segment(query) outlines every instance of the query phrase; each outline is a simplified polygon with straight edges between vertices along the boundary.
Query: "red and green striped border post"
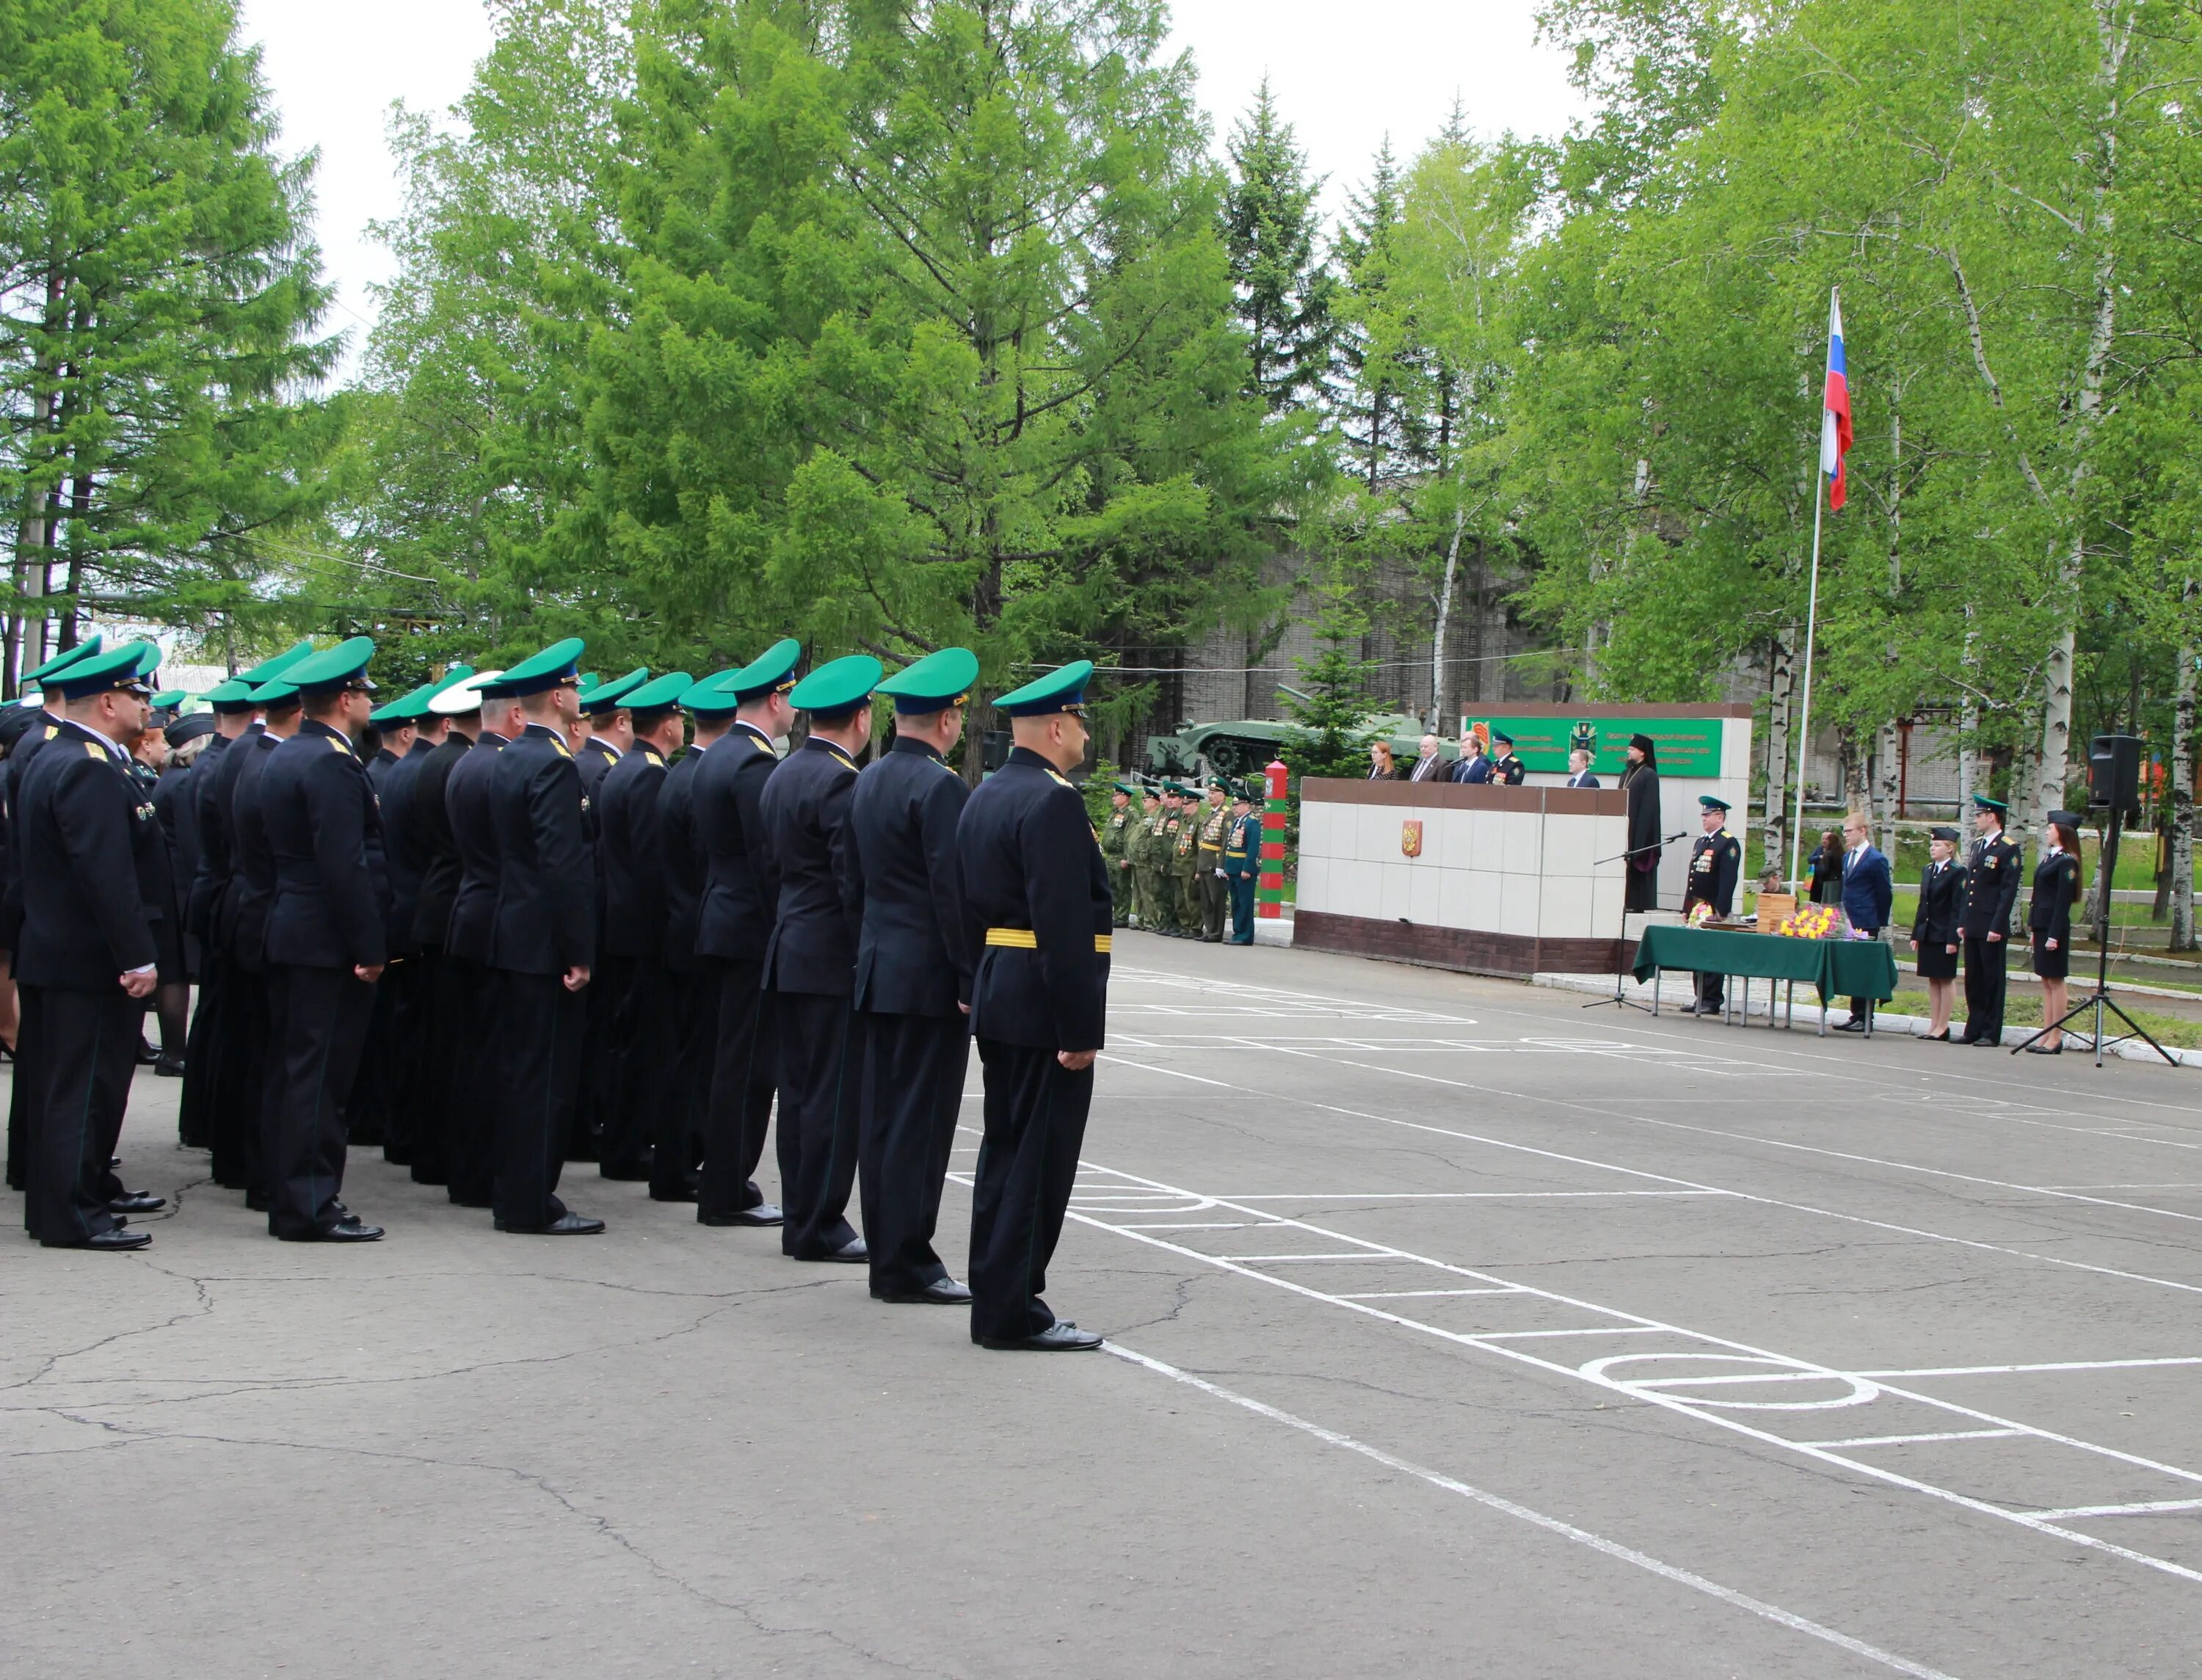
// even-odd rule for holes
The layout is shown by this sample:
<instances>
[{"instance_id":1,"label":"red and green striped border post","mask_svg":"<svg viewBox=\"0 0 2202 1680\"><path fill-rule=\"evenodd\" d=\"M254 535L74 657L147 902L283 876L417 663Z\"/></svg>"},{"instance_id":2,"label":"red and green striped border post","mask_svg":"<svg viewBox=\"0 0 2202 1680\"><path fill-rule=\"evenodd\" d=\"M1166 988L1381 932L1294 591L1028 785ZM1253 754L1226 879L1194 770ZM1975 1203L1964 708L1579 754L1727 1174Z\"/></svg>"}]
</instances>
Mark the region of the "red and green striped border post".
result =
<instances>
[{"instance_id":1,"label":"red and green striped border post","mask_svg":"<svg viewBox=\"0 0 2202 1680\"><path fill-rule=\"evenodd\" d=\"M1287 791L1288 769L1281 761L1273 761L1266 768L1266 799L1263 810L1257 900L1257 919L1281 919L1282 915L1283 874L1288 811Z\"/></svg>"}]
</instances>

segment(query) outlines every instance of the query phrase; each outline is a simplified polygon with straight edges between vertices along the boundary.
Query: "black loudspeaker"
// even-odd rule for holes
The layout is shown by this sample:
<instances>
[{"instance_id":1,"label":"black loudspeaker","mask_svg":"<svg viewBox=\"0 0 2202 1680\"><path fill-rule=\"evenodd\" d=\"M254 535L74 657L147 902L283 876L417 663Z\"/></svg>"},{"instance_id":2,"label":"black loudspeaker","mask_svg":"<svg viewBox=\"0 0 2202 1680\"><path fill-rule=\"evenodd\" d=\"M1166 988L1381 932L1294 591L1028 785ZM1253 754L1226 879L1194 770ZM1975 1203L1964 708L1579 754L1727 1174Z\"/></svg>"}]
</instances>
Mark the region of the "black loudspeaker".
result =
<instances>
[{"instance_id":1,"label":"black loudspeaker","mask_svg":"<svg viewBox=\"0 0 2202 1680\"><path fill-rule=\"evenodd\" d=\"M983 772L991 773L1003 768L1014 742L1011 733L1006 730L986 731L982 738L981 764Z\"/></svg>"},{"instance_id":2,"label":"black loudspeaker","mask_svg":"<svg viewBox=\"0 0 2202 1680\"><path fill-rule=\"evenodd\" d=\"M2134 735L2105 734L2092 738L2089 752L2089 805L2128 812L2139 805L2142 740Z\"/></svg>"}]
</instances>

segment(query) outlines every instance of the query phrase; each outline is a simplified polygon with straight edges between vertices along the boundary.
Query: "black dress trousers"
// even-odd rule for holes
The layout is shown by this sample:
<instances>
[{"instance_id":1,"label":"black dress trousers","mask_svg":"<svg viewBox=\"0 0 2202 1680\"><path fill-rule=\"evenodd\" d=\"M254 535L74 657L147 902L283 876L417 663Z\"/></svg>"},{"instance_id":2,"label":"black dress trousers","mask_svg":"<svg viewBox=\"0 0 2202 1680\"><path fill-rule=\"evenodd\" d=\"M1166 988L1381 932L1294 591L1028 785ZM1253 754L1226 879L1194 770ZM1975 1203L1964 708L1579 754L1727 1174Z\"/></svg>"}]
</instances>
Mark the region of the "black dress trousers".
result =
<instances>
[{"instance_id":1,"label":"black dress trousers","mask_svg":"<svg viewBox=\"0 0 2202 1680\"><path fill-rule=\"evenodd\" d=\"M424 958L417 952L389 964L378 984L377 1010L381 1011L386 993L390 1013L386 1103L382 1144L386 1159L394 1164L410 1165L425 1105L421 1084L426 1059L426 995L428 981ZM370 1055L375 1041L370 1029Z\"/></svg>"},{"instance_id":2,"label":"black dress trousers","mask_svg":"<svg viewBox=\"0 0 2202 1680\"><path fill-rule=\"evenodd\" d=\"M186 1036L184 1073L180 1093L179 1135L187 1147L210 1148L215 1122L214 1070L217 1048L222 1038L227 964L209 941L202 947L198 971L198 995Z\"/></svg>"},{"instance_id":3,"label":"black dress trousers","mask_svg":"<svg viewBox=\"0 0 2202 1680\"><path fill-rule=\"evenodd\" d=\"M953 1147L969 1050L969 1028L963 1017L863 1014L864 1035L859 1161L863 1222L870 1258L870 1289L875 1294L913 1293L948 1275L933 1245L950 1154Z\"/></svg>"},{"instance_id":4,"label":"black dress trousers","mask_svg":"<svg viewBox=\"0 0 2202 1680\"><path fill-rule=\"evenodd\" d=\"M1045 1330L1056 1319L1042 1298L1046 1269L1060 1236L1075 1180L1093 1088L1093 1070L1072 1072L1061 1067L1055 1051L982 1039L978 1041L985 1084L984 1133L975 1176L969 1284L973 1293L972 1339L1016 1341Z\"/></svg>"},{"instance_id":5,"label":"black dress trousers","mask_svg":"<svg viewBox=\"0 0 2202 1680\"><path fill-rule=\"evenodd\" d=\"M663 986L653 987L645 970L649 959L604 952L593 968L588 991L591 1023L598 1022L600 1011L606 1025L596 1061L585 1066L584 1077L593 1082L593 1100L600 1123L598 1159L602 1176L631 1180L644 1170L650 1158L650 1128L662 1100L662 1060L670 1040L653 1017L669 1006ZM649 1060L641 1052L642 1040L654 1034Z\"/></svg>"},{"instance_id":6,"label":"black dress trousers","mask_svg":"<svg viewBox=\"0 0 2202 1680\"><path fill-rule=\"evenodd\" d=\"M715 1046L703 1133L703 1168L698 1215L739 1212L761 1205L765 1198L753 1177L763 1153L776 1085L774 1051L778 999L761 986L762 964L738 959L707 959L707 971L716 978Z\"/></svg>"},{"instance_id":7,"label":"black dress trousers","mask_svg":"<svg viewBox=\"0 0 2202 1680\"><path fill-rule=\"evenodd\" d=\"M2009 942L1967 934L1963 940L1967 1015L1964 1040L1969 1043L1983 1040L2000 1043L2004 1023Z\"/></svg>"},{"instance_id":8,"label":"black dress trousers","mask_svg":"<svg viewBox=\"0 0 2202 1680\"><path fill-rule=\"evenodd\" d=\"M513 1024L501 1016L503 992L498 973L482 963L445 956L445 963L456 970L462 1027L447 1090L445 1145L448 1198L454 1204L475 1207L493 1205L498 1164L495 1114L503 1076L503 1040Z\"/></svg>"},{"instance_id":9,"label":"black dress trousers","mask_svg":"<svg viewBox=\"0 0 2202 1680\"><path fill-rule=\"evenodd\" d=\"M420 1184L447 1185L461 1073L468 1053L467 1000L460 964L431 946L410 960L416 969L415 986L419 994L419 1021L415 1034L419 1047L415 1082L417 1100L406 1141L410 1178Z\"/></svg>"},{"instance_id":10,"label":"black dress trousers","mask_svg":"<svg viewBox=\"0 0 2202 1680\"><path fill-rule=\"evenodd\" d=\"M371 1011L362 1050L357 1057L355 1082L345 1105L347 1141L371 1147L386 1143L397 1082L397 1058L400 1048L397 1035L397 987L393 979L405 965L393 961L374 987Z\"/></svg>"},{"instance_id":11,"label":"black dress trousers","mask_svg":"<svg viewBox=\"0 0 2202 1680\"><path fill-rule=\"evenodd\" d=\"M224 1188L256 1192L267 1070L271 1001L267 974L233 962L227 966L220 1036L215 1047L210 1088L214 1105L209 1127L212 1176Z\"/></svg>"},{"instance_id":12,"label":"black dress trousers","mask_svg":"<svg viewBox=\"0 0 2202 1680\"><path fill-rule=\"evenodd\" d=\"M47 1246L74 1245L117 1225L106 1203L120 1188L107 1167L120 1133L138 1053L145 1004L115 987L98 993L27 985L21 988L21 1037L30 1053L17 1063L16 1077L26 1088L26 1229Z\"/></svg>"},{"instance_id":13,"label":"black dress trousers","mask_svg":"<svg viewBox=\"0 0 2202 1680\"><path fill-rule=\"evenodd\" d=\"M782 1175L782 1253L799 1259L817 1260L849 1243L857 1235L845 1216L857 1174L857 1104L860 1086L863 1020L840 995L782 993L777 997L780 1106L778 1152Z\"/></svg>"},{"instance_id":14,"label":"black dress trousers","mask_svg":"<svg viewBox=\"0 0 2202 1680\"><path fill-rule=\"evenodd\" d=\"M275 1077L266 1151L266 1174L270 1193L268 1229L280 1239L312 1240L337 1224L346 1155L347 1106L355 1086L377 1005L377 987L362 981L349 969L286 964L272 970L272 987L281 1000L281 1034L274 1063Z\"/></svg>"},{"instance_id":15,"label":"black dress trousers","mask_svg":"<svg viewBox=\"0 0 2202 1680\"><path fill-rule=\"evenodd\" d=\"M494 1118L496 1220L508 1230L539 1229L563 1216L567 1209L555 1194L564 1160L563 1148L577 1104L582 1005L580 995L567 989L561 976L492 969L499 1029L496 1038Z\"/></svg>"},{"instance_id":16,"label":"black dress trousers","mask_svg":"<svg viewBox=\"0 0 2202 1680\"><path fill-rule=\"evenodd\" d=\"M650 1187L654 1196L670 1197L686 1188L705 1153L704 1138L714 1065L718 995L709 975L699 968L668 970L668 1063L663 1074L664 1100L659 1112L650 1117L654 1147Z\"/></svg>"}]
</instances>

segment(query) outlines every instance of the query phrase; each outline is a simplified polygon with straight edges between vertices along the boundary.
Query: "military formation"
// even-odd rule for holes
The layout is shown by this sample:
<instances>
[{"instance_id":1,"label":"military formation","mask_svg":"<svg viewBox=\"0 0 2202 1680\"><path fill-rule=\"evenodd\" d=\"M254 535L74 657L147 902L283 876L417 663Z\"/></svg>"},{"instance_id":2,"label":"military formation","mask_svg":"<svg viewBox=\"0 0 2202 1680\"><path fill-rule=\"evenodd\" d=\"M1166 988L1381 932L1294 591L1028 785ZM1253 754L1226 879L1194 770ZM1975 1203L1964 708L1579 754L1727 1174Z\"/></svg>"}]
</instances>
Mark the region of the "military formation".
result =
<instances>
[{"instance_id":1,"label":"military formation","mask_svg":"<svg viewBox=\"0 0 2202 1680\"><path fill-rule=\"evenodd\" d=\"M973 1340L986 1347L1077 1351L1100 1340L1055 1317L1042 1295L1075 1173L1103 1031L1112 929L1166 893L1172 930L1207 938L1259 852L1236 804L1173 790L1168 835L1134 812L1127 785L1104 831L1069 777L1086 755L1083 661L995 699L1014 746L975 791L952 769L980 663L968 650L943 649L890 676L868 655L809 669L792 640L733 670L584 680L577 639L498 670L462 667L394 699L377 693L369 639L293 649L213 689L204 710L152 729L158 650L91 641L27 674L43 706L9 708L0 779L6 848L0 934L23 999L7 1160L31 1235L47 1246L115 1252L150 1243L129 1221L164 1204L115 1177L114 1153L156 988L199 1001L158 1071L181 1076L180 1133L280 1240L356 1245L386 1234L344 1200L347 1148L368 1145L507 1234L592 1235L605 1223L561 1200L567 1164L584 1160L720 1229L773 1229L793 1260L865 1265L879 1300L969 1306ZM941 1197L973 1046L986 1089L967 1285L938 1252ZM783 1205L768 1204L754 1175L773 1135ZM132 757L148 739L164 746L170 769L156 787ZM892 705L894 730L869 761L875 710Z\"/></svg>"},{"instance_id":2,"label":"military formation","mask_svg":"<svg viewBox=\"0 0 2202 1680\"><path fill-rule=\"evenodd\" d=\"M1111 811L1099 832L1110 876L1116 925L1211 943L1253 944L1254 894L1260 859L1260 821L1250 789L1217 777L1204 791L1171 780L1147 785L1125 781L1114 784Z\"/></svg>"}]
</instances>

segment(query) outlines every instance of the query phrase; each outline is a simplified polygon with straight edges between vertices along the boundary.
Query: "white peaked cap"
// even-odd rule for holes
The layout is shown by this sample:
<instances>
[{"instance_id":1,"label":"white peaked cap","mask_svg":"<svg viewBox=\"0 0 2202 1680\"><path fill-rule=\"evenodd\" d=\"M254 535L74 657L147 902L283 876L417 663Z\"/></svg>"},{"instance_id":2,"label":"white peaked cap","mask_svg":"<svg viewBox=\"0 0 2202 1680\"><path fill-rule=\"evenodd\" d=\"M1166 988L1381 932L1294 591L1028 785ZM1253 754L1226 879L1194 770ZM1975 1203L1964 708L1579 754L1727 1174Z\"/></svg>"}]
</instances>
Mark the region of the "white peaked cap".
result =
<instances>
[{"instance_id":1,"label":"white peaked cap","mask_svg":"<svg viewBox=\"0 0 2202 1680\"><path fill-rule=\"evenodd\" d=\"M435 696L429 703L429 711L439 716L461 716L480 710L483 703L480 689L502 675L502 670L493 669L476 673Z\"/></svg>"}]
</instances>

